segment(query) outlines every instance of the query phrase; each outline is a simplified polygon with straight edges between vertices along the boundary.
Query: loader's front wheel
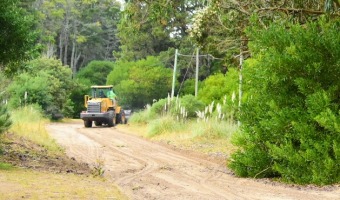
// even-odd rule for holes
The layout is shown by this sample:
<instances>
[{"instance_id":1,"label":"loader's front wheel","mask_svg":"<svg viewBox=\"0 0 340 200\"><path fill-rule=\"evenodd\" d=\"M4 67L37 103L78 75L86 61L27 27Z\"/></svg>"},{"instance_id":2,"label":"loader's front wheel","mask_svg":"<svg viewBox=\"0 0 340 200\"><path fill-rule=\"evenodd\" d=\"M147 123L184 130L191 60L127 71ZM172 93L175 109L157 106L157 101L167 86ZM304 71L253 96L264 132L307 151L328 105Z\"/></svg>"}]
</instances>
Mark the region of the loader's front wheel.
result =
<instances>
[{"instance_id":1,"label":"loader's front wheel","mask_svg":"<svg viewBox=\"0 0 340 200\"><path fill-rule=\"evenodd\" d=\"M108 122L108 127L113 127L114 126L116 121L116 117L114 111L110 111Z\"/></svg>"},{"instance_id":2,"label":"loader's front wheel","mask_svg":"<svg viewBox=\"0 0 340 200\"><path fill-rule=\"evenodd\" d=\"M90 120L84 120L84 126L87 128L92 127L92 121Z\"/></svg>"}]
</instances>

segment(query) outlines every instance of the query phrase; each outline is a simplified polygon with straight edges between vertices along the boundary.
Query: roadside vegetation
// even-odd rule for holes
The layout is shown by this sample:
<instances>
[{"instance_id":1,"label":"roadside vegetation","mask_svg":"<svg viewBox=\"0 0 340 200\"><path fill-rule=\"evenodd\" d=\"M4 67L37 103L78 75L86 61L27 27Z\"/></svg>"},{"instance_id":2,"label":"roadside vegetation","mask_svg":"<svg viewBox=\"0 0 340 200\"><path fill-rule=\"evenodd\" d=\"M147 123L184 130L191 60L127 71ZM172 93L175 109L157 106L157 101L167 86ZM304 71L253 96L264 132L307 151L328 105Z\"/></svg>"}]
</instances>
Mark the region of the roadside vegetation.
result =
<instances>
[{"instance_id":1,"label":"roadside vegetation","mask_svg":"<svg viewBox=\"0 0 340 200\"><path fill-rule=\"evenodd\" d=\"M50 121L43 116L43 112L41 110L38 106L30 105L31 106L22 107L11 112L11 117L13 124L8 132L16 134L16 136L24 138L33 142L47 149L51 153L61 153L64 151L60 147L49 135L44 126Z\"/></svg>"},{"instance_id":2,"label":"roadside vegetation","mask_svg":"<svg viewBox=\"0 0 340 200\"><path fill-rule=\"evenodd\" d=\"M109 182L97 173L95 169L91 169L87 164L79 163L74 159L68 158L65 154L64 150L50 137L44 126L51 121L43 116L43 111L36 105L32 105L23 107L7 112L6 116L12 116L6 119L12 123L8 128L0 137L0 199L15 199L19 198L40 199L47 199L51 198L64 199L86 199L90 198L99 199L107 199L111 198L118 199L126 199L126 197L122 194L114 183ZM0 120L3 119L3 111L0 115Z\"/></svg>"},{"instance_id":3,"label":"roadside vegetation","mask_svg":"<svg viewBox=\"0 0 340 200\"><path fill-rule=\"evenodd\" d=\"M205 107L203 103L191 95L180 98L170 98L162 99L156 102L151 106L148 105L147 108L139 112L134 113L129 120L129 127L127 128L133 132L139 132L141 136L189 150L199 151L222 159L228 158L235 148L231 143L231 137L238 129L237 123L232 114L226 114L233 112L227 110L226 100L221 104L212 103Z\"/></svg>"},{"instance_id":4,"label":"roadside vegetation","mask_svg":"<svg viewBox=\"0 0 340 200\"><path fill-rule=\"evenodd\" d=\"M200 0L154 1L138 0L126 2L123 7L116 0L30 0L0 0L0 18L3 26L0 31L0 133L17 132L19 138L25 138L50 151L59 151L58 147L48 139L43 129L44 120L39 117L58 119L64 117L77 118L84 107L83 96L89 92L90 85L112 84L123 108L145 111L135 113L129 122L146 125L147 133L144 137L164 139L169 138L187 140L192 146L197 141L215 141L228 149L228 165L238 176L257 178L279 178L287 182L324 185L340 182L339 95L340 60L339 56L340 0L235 1L229 0L204 1ZM28 112L40 110L42 116L30 116L34 123L25 118ZM174 98L168 97L174 76ZM35 136L35 132L42 132L40 137ZM200 68L196 75L196 62ZM198 91L194 91L197 79ZM28 109L24 113L19 108ZM173 75L175 65L177 69Z\"/></svg>"}]
</instances>

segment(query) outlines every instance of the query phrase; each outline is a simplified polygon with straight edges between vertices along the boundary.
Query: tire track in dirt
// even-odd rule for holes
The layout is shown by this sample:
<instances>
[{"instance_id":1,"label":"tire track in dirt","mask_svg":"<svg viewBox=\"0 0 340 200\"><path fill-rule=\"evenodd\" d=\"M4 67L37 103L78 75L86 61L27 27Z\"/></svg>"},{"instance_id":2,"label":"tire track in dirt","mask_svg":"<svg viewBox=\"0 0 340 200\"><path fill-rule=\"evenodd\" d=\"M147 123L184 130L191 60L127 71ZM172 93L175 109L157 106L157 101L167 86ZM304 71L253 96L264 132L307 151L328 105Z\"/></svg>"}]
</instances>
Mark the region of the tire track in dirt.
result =
<instances>
[{"instance_id":1,"label":"tire track in dirt","mask_svg":"<svg viewBox=\"0 0 340 200\"><path fill-rule=\"evenodd\" d=\"M132 199L207 199L211 200L228 199L313 199L337 199L340 195L339 188L335 188L331 191L307 190L300 190L282 185L273 185L250 179L242 179L231 176L228 170L225 166L215 162L207 160L194 154L175 151L164 146L150 142L144 139L124 133L119 131L119 127L111 128L104 127L84 128L81 122L73 122L75 123L55 124L48 125L48 130L56 139L61 144L65 147L68 154L78 160L85 161L91 165L99 158L104 160L104 167L107 178L117 183L126 194Z\"/></svg>"},{"instance_id":2,"label":"tire track in dirt","mask_svg":"<svg viewBox=\"0 0 340 200\"><path fill-rule=\"evenodd\" d=\"M121 147L117 147L117 145L112 145L111 140L108 139L104 140L100 140L100 144L104 146L105 146L105 151L109 150L118 152L122 155L124 155L130 158L131 159L133 159L139 163L139 165L144 166L140 168L135 170L133 174L126 176L123 177L115 180L116 183L120 185L125 185L129 183L134 179L139 177L140 176L148 174L157 169L158 164L152 160L150 159L144 159L140 157L132 155L134 154L132 153L128 153L121 149ZM84 129L79 129L79 133L80 132L89 138L95 140L93 141L98 141L98 137L97 139L94 134L89 134L85 131L82 130ZM99 134L102 129L101 129L98 129L93 132Z\"/></svg>"},{"instance_id":3,"label":"tire track in dirt","mask_svg":"<svg viewBox=\"0 0 340 200\"><path fill-rule=\"evenodd\" d=\"M177 179L173 179L174 173L171 174L171 176L165 176L164 173L161 175L152 175L153 172L158 171L161 167L158 163L164 163L168 164L170 162L176 163L185 161L189 163L199 164L200 165L202 161L199 161L181 156L173 153L163 152L164 150L169 152L169 149L165 149L161 146L157 146L157 149L162 151L157 153L157 156L151 159L144 159L140 155L136 156L132 153L128 153L112 144L114 143L114 139L107 139L100 141L100 144L111 150L120 152L120 153L136 160L142 165L146 166L141 169L135 169L133 174L114 180L119 185L124 186L143 176L152 176L156 178L161 179L170 183L174 186L181 187L196 193L202 193L208 195L214 190L208 187L208 191L202 192L202 187L200 187L200 180L192 181L193 177L189 174L186 174L186 171L176 172L182 174L181 178L186 177L181 183ZM138 138L138 142L134 142L137 138L133 136L125 135L125 137L120 137L120 143L124 143L128 142L136 147L141 146L146 153L143 154L148 154L157 150L154 148L146 147L150 142ZM98 129L93 130L94 134L90 134L84 129L79 129L79 132L91 139L99 141L98 137L101 133L102 129ZM216 195L216 198L221 199L216 192L212 192ZM160 158L165 158L163 157L169 158L167 160L157 159ZM117 130L115 134L123 134L119 132ZM196 185L195 189L193 189L193 185ZM222 194L222 199L224 197ZM185 182L185 184L182 183Z\"/></svg>"}]
</instances>

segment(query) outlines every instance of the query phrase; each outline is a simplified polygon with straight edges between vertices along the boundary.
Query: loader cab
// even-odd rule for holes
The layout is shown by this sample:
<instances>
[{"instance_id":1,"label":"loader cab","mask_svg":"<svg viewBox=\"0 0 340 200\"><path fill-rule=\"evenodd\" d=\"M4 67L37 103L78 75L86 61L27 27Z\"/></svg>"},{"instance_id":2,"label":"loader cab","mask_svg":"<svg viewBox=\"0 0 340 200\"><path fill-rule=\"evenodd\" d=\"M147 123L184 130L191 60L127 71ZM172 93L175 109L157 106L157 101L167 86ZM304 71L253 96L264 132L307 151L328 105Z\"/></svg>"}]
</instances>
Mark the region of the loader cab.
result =
<instances>
[{"instance_id":1,"label":"loader cab","mask_svg":"<svg viewBox=\"0 0 340 200\"><path fill-rule=\"evenodd\" d=\"M92 86L91 89L91 96L94 98L108 98L107 95L110 90L112 90L113 86Z\"/></svg>"}]
</instances>

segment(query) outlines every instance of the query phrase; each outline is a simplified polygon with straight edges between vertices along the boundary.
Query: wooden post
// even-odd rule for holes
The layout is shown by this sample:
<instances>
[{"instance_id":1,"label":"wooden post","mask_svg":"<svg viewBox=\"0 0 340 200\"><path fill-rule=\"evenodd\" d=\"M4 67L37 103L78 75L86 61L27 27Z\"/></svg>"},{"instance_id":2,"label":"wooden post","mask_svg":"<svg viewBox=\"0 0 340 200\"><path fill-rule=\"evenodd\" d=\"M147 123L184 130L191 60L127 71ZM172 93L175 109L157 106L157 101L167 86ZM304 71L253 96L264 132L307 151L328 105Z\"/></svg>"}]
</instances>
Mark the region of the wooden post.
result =
<instances>
[{"instance_id":1,"label":"wooden post","mask_svg":"<svg viewBox=\"0 0 340 200\"><path fill-rule=\"evenodd\" d=\"M172 85L171 98L175 97L174 96L174 91L176 79L176 75L177 61L178 49L176 49L175 52L175 58L174 65L173 76Z\"/></svg>"},{"instance_id":2,"label":"wooden post","mask_svg":"<svg viewBox=\"0 0 340 200\"><path fill-rule=\"evenodd\" d=\"M195 97L197 97L198 91L198 79L199 65L199 48L197 48L196 57L196 70L195 85Z\"/></svg>"}]
</instances>

